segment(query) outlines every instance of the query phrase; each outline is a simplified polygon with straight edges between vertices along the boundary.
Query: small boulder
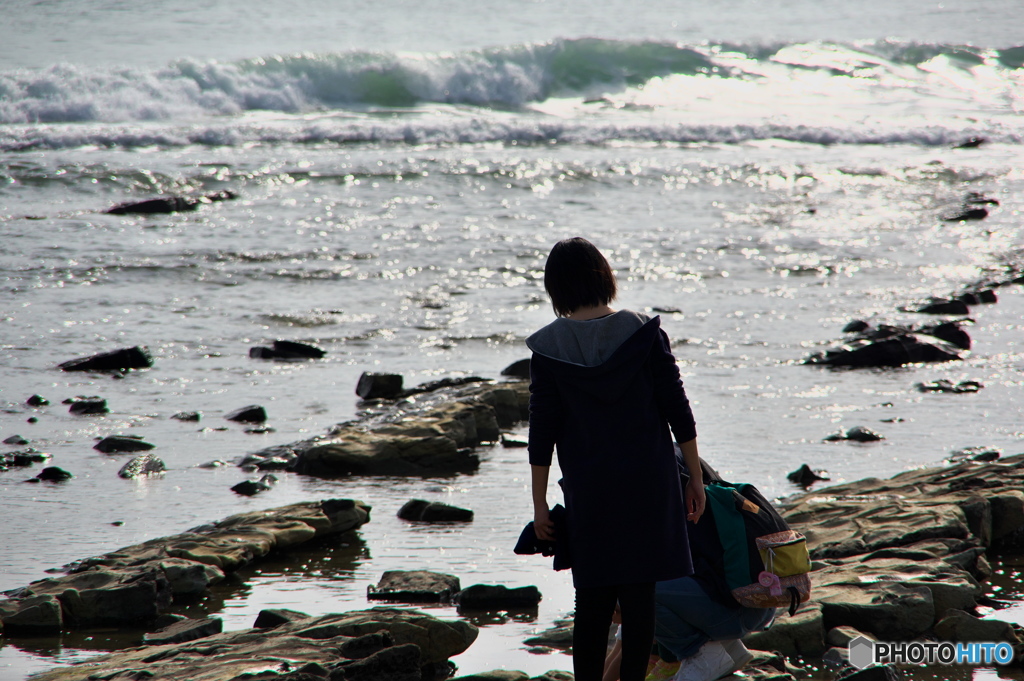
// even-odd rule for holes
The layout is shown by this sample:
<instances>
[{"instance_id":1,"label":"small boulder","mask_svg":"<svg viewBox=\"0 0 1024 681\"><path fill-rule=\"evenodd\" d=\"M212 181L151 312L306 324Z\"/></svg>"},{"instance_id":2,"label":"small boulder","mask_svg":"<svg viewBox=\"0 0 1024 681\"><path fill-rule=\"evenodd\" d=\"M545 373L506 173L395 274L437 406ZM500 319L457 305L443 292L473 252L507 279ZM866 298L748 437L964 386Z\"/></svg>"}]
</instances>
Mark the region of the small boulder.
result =
<instances>
[{"instance_id":1,"label":"small boulder","mask_svg":"<svg viewBox=\"0 0 1024 681\"><path fill-rule=\"evenodd\" d=\"M377 399L391 399L401 394L403 383L403 377L398 374L393 374L369 372L363 372L358 381L355 393L364 400Z\"/></svg>"},{"instance_id":2,"label":"small boulder","mask_svg":"<svg viewBox=\"0 0 1024 681\"><path fill-rule=\"evenodd\" d=\"M249 353L250 358L267 359L282 359L286 360L299 359L320 359L326 355L326 351L313 345L294 341L275 340L272 347L257 346L250 348Z\"/></svg>"},{"instance_id":3,"label":"small boulder","mask_svg":"<svg viewBox=\"0 0 1024 681\"><path fill-rule=\"evenodd\" d=\"M1002 620L995 620L981 619L961 610L950 609L944 613L934 627L935 634L941 640L955 642L1005 642L1018 643L1018 638L1011 624Z\"/></svg>"},{"instance_id":4,"label":"small boulder","mask_svg":"<svg viewBox=\"0 0 1024 681\"><path fill-rule=\"evenodd\" d=\"M853 320L846 325L843 329L843 333L860 333L865 331L871 326L868 322L861 320Z\"/></svg>"},{"instance_id":5,"label":"small boulder","mask_svg":"<svg viewBox=\"0 0 1024 681\"><path fill-rule=\"evenodd\" d=\"M63 482L74 477L71 473L58 467L45 467L35 478L42 481L57 482Z\"/></svg>"},{"instance_id":6,"label":"small boulder","mask_svg":"<svg viewBox=\"0 0 1024 681\"><path fill-rule=\"evenodd\" d=\"M142 451L147 451L155 448L155 446L142 440L141 436L133 435L110 435L102 439L93 446L94 449L103 453L120 453Z\"/></svg>"},{"instance_id":7,"label":"small boulder","mask_svg":"<svg viewBox=\"0 0 1024 681\"><path fill-rule=\"evenodd\" d=\"M46 406L50 404L49 400L37 394L34 394L26 400L26 405L34 407Z\"/></svg>"},{"instance_id":8,"label":"small boulder","mask_svg":"<svg viewBox=\"0 0 1024 681\"><path fill-rule=\"evenodd\" d=\"M397 513L398 517L408 521L433 522L472 521L474 516L473 511L438 502L430 502L418 499L412 499L405 503Z\"/></svg>"},{"instance_id":9,"label":"small boulder","mask_svg":"<svg viewBox=\"0 0 1024 681\"><path fill-rule=\"evenodd\" d=\"M528 442L526 441L510 438L502 434L501 441L502 447L509 448L523 448L528 447Z\"/></svg>"},{"instance_id":10,"label":"small boulder","mask_svg":"<svg viewBox=\"0 0 1024 681\"><path fill-rule=\"evenodd\" d=\"M69 413L79 415L93 415L110 413L105 399L97 397L78 397L64 403L69 403Z\"/></svg>"},{"instance_id":11,"label":"small boulder","mask_svg":"<svg viewBox=\"0 0 1024 681\"><path fill-rule=\"evenodd\" d=\"M966 460L978 462L991 462L999 459L1002 453L1000 449L980 446L970 447L955 451L948 459L950 462L957 462Z\"/></svg>"},{"instance_id":12,"label":"small boulder","mask_svg":"<svg viewBox=\"0 0 1024 681\"><path fill-rule=\"evenodd\" d=\"M409 603L434 602L446 602L451 600L453 596L461 590L459 578L452 575L427 571L409 571L394 570L385 572L377 585L368 587L367 598L371 600L382 600Z\"/></svg>"},{"instance_id":13,"label":"small boulder","mask_svg":"<svg viewBox=\"0 0 1024 681\"><path fill-rule=\"evenodd\" d=\"M828 475L823 471L818 471L812 470L806 462L798 469L788 474L787 477L790 481L803 487L807 487L817 481L826 480L830 479Z\"/></svg>"},{"instance_id":14,"label":"small boulder","mask_svg":"<svg viewBox=\"0 0 1024 681\"><path fill-rule=\"evenodd\" d=\"M144 634L143 639L143 645L163 645L175 643L183 643L223 632L223 621L215 616L197 620L185 618L155 632Z\"/></svg>"},{"instance_id":15,"label":"small boulder","mask_svg":"<svg viewBox=\"0 0 1024 681\"><path fill-rule=\"evenodd\" d=\"M943 221L950 222L982 220L989 216L989 212L986 208L978 206L974 207L969 206L965 206L960 209L946 214L942 217Z\"/></svg>"},{"instance_id":16,"label":"small boulder","mask_svg":"<svg viewBox=\"0 0 1024 681\"><path fill-rule=\"evenodd\" d=\"M62 371L71 371L124 372L133 369L147 368L152 367L153 361L147 350L139 346L121 349L67 361L58 365Z\"/></svg>"},{"instance_id":17,"label":"small boulder","mask_svg":"<svg viewBox=\"0 0 1024 681\"><path fill-rule=\"evenodd\" d=\"M172 419L187 422L197 422L201 420L201 413L194 411L188 411L186 412L179 412L171 416Z\"/></svg>"},{"instance_id":18,"label":"small boulder","mask_svg":"<svg viewBox=\"0 0 1024 681\"><path fill-rule=\"evenodd\" d=\"M491 585L477 584L466 588L459 592L456 597L460 609L475 610L526 609L537 607L541 599L541 594L537 586L528 586L511 589L502 585Z\"/></svg>"},{"instance_id":19,"label":"small boulder","mask_svg":"<svg viewBox=\"0 0 1024 681\"><path fill-rule=\"evenodd\" d=\"M966 303L960 300L940 299L932 299L929 303L913 311L924 314L949 315L963 315L969 313L969 309Z\"/></svg>"},{"instance_id":20,"label":"small boulder","mask_svg":"<svg viewBox=\"0 0 1024 681\"><path fill-rule=\"evenodd\" d=\"M308 619L311 615L297 611L285 609L266 609L259 612L252 628L263 629L271 629L293 621L304 619Z\"/></svg>"},{"instance_id":21,"label":"small boulder","mask_svg":"<svg viewBox=\"0 0 1024 681\"><path fill-rule=\"evenodd\" d=\"M556 622L555 626L542 632L538 635L525 640L524 643L530 646L534 646L546 648L567 649L572 648L573 642L573 633L574 625L571 620L567 622Z\"/></svg>"},{"instance_id":22,"label":"small boulder","mask_svg":"<svg viewBox=\"0 0 1024 681\"><path fill-rule=\"evenodd\" d=\"M196 210L199 206L209 204L213 202L228 200L236 198L236 194L227 190L223 190L202 196L177 196L163 197L141 201L123 203L108 209L105 213L115 215L126 215L137 214L141 215L160 214L169 214L179 212L188 212Z\"/></svg>"},{"instance_id":23,"label":"small boulder","mask_svg":"<svg viewBox=\"0 0 1024 681\"><path fill-rule=\"evenodd\" d=\"M883 436L863 426L857 426L846 431L833 434L824 438L825 441L844 441L869 442L884 440Z\"/></svg>"},{"instance_id":24,"label":"small boulder","mask_svg":"<svg viewBox=\"0 0 1024 681\"><path fill-rule=\"evenodd\" d=\"M231 421L245 423L262 423L266 421L268 417L264 407L257 405L251 405L236 410L226 415L225 418Z\"/></svg>"},{"instance_id":25,"label":"small boulder","mask_svg":"<svg viewBox=\"0 0 1024 681\"><path fill-rule=\"evenodd\" d=\"M976 291L969 291L961 294L954 299L958 300L968 305L991 304L998 302L997 294L992 289L984 289Z\"/></svg>"},{"instance_id":26,"label":"small boulder","mask_svg":"<svg viewBox=\"0 0 1024 681\"><path fill-rule=\"evenodd\" d=\"M132 479L147 475L162 473L166 470L166 466L162 460L150 454L145 454L140 456L135 457L126 463L118 472L118 476L125 479Z\"/></svg>"},{"instance_id":27,"label":"small boulder","mask_svg":"<svg viewBox=\"0 0 1024 681\"><path fill-rule=\"evenodd\" d=\"M29 441L19 435L14 434L8 437L3 440L3 444L19 446L29 444Z\"/></svg>"},{"instance_id":28,"label":"small boulder","mask_svg":"<svg viewBox=\"0 0 1024 681\"><path fill-rule=\"evenodd\" d=\"M531 360L528 358L519 360L507 366L501 371L501 375L504 376L527 379L530 379L530 368Z\"/></svg>"},{"instance_id":29,"label":"small boulder","mask_svg":"<svg viewBox=\"0 0 1024 681\"><path fill-rule=\"evenodd\" d=\"M238 494L246 496L252 496L261 492L268 491L277 481L277 477L271 474L266 474L258 480L246 480L231 487L231 490Z\"/></svg>"},{"instance_id":30,"label":"small boulder","mask_svg":"<svg viewBox=\"0 0 1024 681\"><path fill-rule=\"evenodd\" d=\"M954 146L953 149L964 149L977 148L986 142L986 139L982 137L972 136L966 140Z\"/></svg>"}]
</instances>

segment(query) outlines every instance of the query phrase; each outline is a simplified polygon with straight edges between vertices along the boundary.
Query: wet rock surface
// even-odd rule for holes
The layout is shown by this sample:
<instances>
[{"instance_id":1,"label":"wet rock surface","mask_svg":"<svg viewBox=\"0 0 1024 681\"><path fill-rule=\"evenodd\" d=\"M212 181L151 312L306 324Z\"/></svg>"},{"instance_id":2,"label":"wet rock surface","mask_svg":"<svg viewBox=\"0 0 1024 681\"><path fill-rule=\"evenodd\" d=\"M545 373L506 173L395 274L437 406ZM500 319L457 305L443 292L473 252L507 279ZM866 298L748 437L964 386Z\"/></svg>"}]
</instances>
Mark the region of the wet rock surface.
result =
<instances>
[{"instance_id":1,"label":"wet rock surface","mask_svg":"<svg viewBox=\"0 0 1024 681\"><path fill-rule=\"evenodd\" d=\"M381 681L403 679L429 681L446 678L449 668L448 659L468 649L478 635L477 627L462 621L444 621L418 611L380 608L318 617L297 617L271 630L253 629L208 635L195 641L156 644L93 658L79 664L37 675L35 681L96 681L100 679L129 679L227 681L234 679L286 679L290 681L343 680Z\"/></svg>"},{"instance_id":2,"label":"wet rock surface","mask_svg":"<svg viewBox=\"0 0 1024 681\"><path fill-rule=\"evenodd\" d=\"M407 520L417 522L465 522L473 520L474 515L473 511L438 502L431 502L419 499L412 499L404 504L397 513L398 517Z\"/></svg>"},{"instance_id":3,"label":"wet rock surface","mask_svg":"<svg viewBox=\"0 0 1024 681\"><path fill-rule=\"evenodd\" d=\"M371 600L381 600L406 603L449 602L461 589L459 577L453 575L421 570L406 571L402 570L392 570L384 573L376 586L372 585L368 587L367 598Z\"/></svg>"},{"instance_id":4,"label":"wet rock surface","mask_svg":"<svg viewBox=\"0 0 1024 681\"><path fill-rule=\"evenodd\" d=\"M67 372L74 371L123 372L133 369L150 368L153 364L152 358L147 349L139 346L130 347L93 355L64 362L59 365L60 369Z\"/></svg>"},{"instance_id":5,"label":"wet rock surface","mask_svg":"<svg viewBox=\"0 0 1024 681\"><path fill-rule=\"evenodd\" d=\"M409 391L404 399L368 401L360 419L335 426L327 435L285 445L271 447L255 453L245 464L260 467L260 460L282 459L294 462L287 470L320 477L341 477L353 475L427 475L474 471L479 467L479 459L473 448L481 444L501 441L501 428L509 428L528 418L528 381L493 382L477 377L438 380Z\"/></svg>"},{"instance_id":6,"label":"wet rock surface","mask_svg":"<svg viewBox=\"0 0 1024 681\"><path fill-rule=\"evenodd\" d=\"M235 515L181 534L160 538L71 564L64 575L38 581L20 589L8 592L0 602L0 615L5 635L27 635L110 626L144 626L152 623L174 603L202 595L209 586L223 580L226 575L275 551L283 551L316 538L355 529L369 520L370 508L361 502L344 499L330 499Z\"/></svg>"}]
</instances>

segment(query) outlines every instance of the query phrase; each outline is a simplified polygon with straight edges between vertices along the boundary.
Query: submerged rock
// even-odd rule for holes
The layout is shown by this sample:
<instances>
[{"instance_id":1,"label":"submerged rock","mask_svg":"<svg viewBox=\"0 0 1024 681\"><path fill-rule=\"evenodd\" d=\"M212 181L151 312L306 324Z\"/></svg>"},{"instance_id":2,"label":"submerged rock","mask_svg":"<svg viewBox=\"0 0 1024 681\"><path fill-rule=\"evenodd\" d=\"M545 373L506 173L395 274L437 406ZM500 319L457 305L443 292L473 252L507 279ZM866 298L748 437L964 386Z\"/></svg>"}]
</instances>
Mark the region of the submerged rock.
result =
<instances>
[{"instance_id":1,"label":"submerged rock","mask_svg":"<svg viewBox=\"0 0 1024 681\"><path fill-rule=\"evenodd\" d=\"M801 486L807 487L816 482L830 479L828 475L823 471L818 471L812 470L806 462L798 469L788 474L787 479Z\"/></svg>"},{"instance_id":2,"label":"submerged rock","mask_svg":"<svg viewBox=\"0 0 1024 681\"><path fill-rule=\"evenodd\" d=\"M69 403L69 413L79 415L93 415L110 413L105 399L97 397L79 397L64 403Z\"/></svg>"},{"instance_id":3,"label":"submerged rock","mask_svg":"<svg viewBox=\"0 0 1024 681\"><path fill-rule=\"evenodd\" d=\"M45 467L35 478L41 481L58 482L63 482L74 477L70 472L58 467Z\"/></svg>"},{"instance_id":4,"label":"submerged rock","mask_svg":"<svg viewBox=\"0 0 1024 681\"><path fill-rule=\"evenodd\" d=\"M108 372L112 371L123 372L133 369L148 368L153 366L152 359L147 350L139 346L121 349L63 362L57 366L64 371L87 371Z\"/></svg>"},{"instance_id":5,"label":"submerged rock","mask_svg":"<svg viewBox=\"0 0 1024 681\"><path fill-rule=\"evenodd\" d=\"M50 404L49 400L35 393L26 400L26 404L33 407L46 406Z\"/></svg>"},{"instance_id":6,"label":"submerged rock","mask_svg":"<svg viewBox=\"0 0 1024 681\"><path fill-rule=\"evenodd\" d=\"M326 351L313 345L294 341L275 340L271 348L260 346L250 348L249 353L250 358L269 359L283 359L287 360L300 359L320 359L326 355Z\"/></svg>"},{"instance_id":7,"label":"submerged rock","mask_svg":"<svg viewBox=\"0 0 1024 681\"><path fill-rule=\"evenodd\" d=\"M489 585L477 584L463 589L457 594L456 599L460 609L473 610L486 610L536 608L541 600L541 594L537 586L527 586L511 589L502 585Z\"/></svg>"},{"instance_id":8,"label":"submerged rock","mask_svg":"<svg viewBox=\"0 0 1024 681\"><path fill-rule=\"evenodd\" d=\"M141 436L133 435L110 435L102 439L93 446L94 449L103 453L118 453L142 451L147 451L155 448L155 445L144 441Z\"/></svg>"},{"instance_id":9,"label":"submerged rock","mask_svg":"<svg viewBox=\"0 0 1024 681\"><path fill-rule=\"evenodd\" d=\"M469 521L473 520L474 515L473 511L438 502L433 502L417 499L412 499L404 504L397 513L398 517L405 520L423 522L436 522Z\"/></svg>"},{"instance_id":10,"label":"submerged rock","mask_svg":"<svg viewBox=\"0 0 1024 681\"><path fill-rule=\"evenodd\" d=\"M225 190L197 197L181 196L164 197L137 202L131 202L120 204L109 209L104 213L117 215L140 214L168 214L178 212L188 212L196 210L199 206L212 203L236 198L236 194L230 191Z\"/></svg>"},{"instance_id":11,"label":"submerged rock","mask_svg":"<svg viewBox=\"0 0 1024 681\"><path fill-rule=\"evenodd\" d=\"M885 440L883 436L863 426L856 426L844 432L842 431L824 438L824 441L842 441L846 440L860 442L871 442Z\"/></svg>"},{"instance_id":12,"label":"submerged rock","mask_svg":"<svg viewBox=\"0 0 1024 681\"><path fill-rule=\"evenodd\" d=\"M947 379L940 379L940 380L928 383L918 383L914 385L920 392L940 392L960 394L977 392L984 387L982 383L971 380L954 383Z\"/></svg>"},{"instance_id":13,"label":"submerged rock","mask_svg":"<svg viewBox=\"0 0 1024 681\"><path fill-rule=\"evenodd\" d=\"M201 412L191 411L184 412L178 412L171 416L171 419L188 422L197 422L201 420L202 416Z\"/></svg>"},{"instance_id":14,"label":"submerged rock","mask_svg":"<svg viewBox=\"0 0 1024 681\"><path fill-rule=\"evenodd\" d=\"M231 490L238 494L245 496L252 496L261 492L268 491L277 481L276 475L268 474L262 477L258 480L247 480L239 483L231 487Z\"/></svg>"}]
</instances>

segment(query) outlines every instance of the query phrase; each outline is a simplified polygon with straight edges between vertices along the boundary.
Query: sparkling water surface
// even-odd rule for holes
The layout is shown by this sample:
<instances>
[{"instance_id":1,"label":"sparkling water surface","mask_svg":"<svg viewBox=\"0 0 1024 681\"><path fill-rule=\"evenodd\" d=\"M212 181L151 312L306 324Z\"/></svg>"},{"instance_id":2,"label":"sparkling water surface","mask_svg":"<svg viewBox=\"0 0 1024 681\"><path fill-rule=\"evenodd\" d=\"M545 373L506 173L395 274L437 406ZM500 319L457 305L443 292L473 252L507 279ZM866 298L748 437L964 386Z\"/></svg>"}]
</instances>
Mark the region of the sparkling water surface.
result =
<instances>
[{"instance_id":1,"label":"sparkling water surface","mask_svg":"<svg viewBox=\"0 0 1024 681\"><path fill-rule=\"evenodd\" d=\"M918 12L900 3L877 3L856 14L828 3L797 3L783 13L754 2L680 10L656 3L629 11L537 2L511 22L491 21L485 13L387 3L345 11L313 2L303 14L269 1L260 13L178 0L141 11L134 3L107 3L80 14L67 3L14 3L0 56L0 440L17 433L76 477L63 485L24 484L41 466L1 472L0 590L21 587L66 563L246 511L323 498L358 498L373 506L372 521L343 541L257 564L188 612L220 615L227 629L248 628L262 607L284 607L316 614L366 608L366 588L388 569L433 569L458 575L463 583L536 584L545 596L537 612L480 617L481 638L456 661L460 674L493 669L572 669L569 655L528 653L523 640L572 612L571 580L539 558L514 556L510 549L531 515L525 450L483 447L479 472L452 477L321 480L284 473L271 492L240 498L229 487L251 475L232 465L209 471L196 465L318 435L358 413L355 383L364 370L399 372L410 385L444 376L498 376L503 367L528 355L522 339L553 318L541 284L544 257L558 238L584 234L606 252L620 280L620 306L662 315L695 408L702 454L729 478L757 483L770 497L795 492L784 476L806 462L839 482L939 464L957 450L980 445L1021 453L1024 293L1018 285L998 289L999 303L971 308L973 351L964 361L891 370L832 371L800 362L838 341L850 319L897 323L934 321L900 310L959 291L1022 258L1021 81L1009 28L1021 10L1011 3L951 3ZM0 677L13 679L139 641L140 632L93 632L54 639L0 640ZM115 474L129 457L92 450L96 437L134 433L153 443L169 471L148 480L124 481ZM60 361L134 344L149 347L155 367L118 377L57 371ZM123 201L225 190L239 197L175 215L113 216L101 212ZM444 501L475 510L473 523L438 527L406 523L394 515L410 497ZM248 358L248 349L278 339L308 341L328 350L323 360L282 363ZM970 191L999 200L985 221L943 222ZM266 406L273 433L251 434L222 416L249 403ZM922 394L914 384L941 379L981 381L983 390L964 395ZM78 395L102 395L112 408L106 416L74 417L60 401ZM870 444L822 442L826 435L860 424L887 438ZM325 84L355 82L369 73L388 75L365 89L330 93ZM123 37L100 42L96 28L113 22ZM202 411L199 424L170 419L179 411ZM383 93L400 91L412 104L382 104ZM952 148L973 134L988 140L977 149ZM172 40L151 41L153 25L167 26ZM52 401L38 410L24 404L33 393ZM275 67L272 55L309 54ZM608 54L599 75L583 67ZM760 56L754 44L782 41ZM541 50L537 41L569 40ZM363 68L372 51L384 60Z\"/></svg>"}]
</instances>

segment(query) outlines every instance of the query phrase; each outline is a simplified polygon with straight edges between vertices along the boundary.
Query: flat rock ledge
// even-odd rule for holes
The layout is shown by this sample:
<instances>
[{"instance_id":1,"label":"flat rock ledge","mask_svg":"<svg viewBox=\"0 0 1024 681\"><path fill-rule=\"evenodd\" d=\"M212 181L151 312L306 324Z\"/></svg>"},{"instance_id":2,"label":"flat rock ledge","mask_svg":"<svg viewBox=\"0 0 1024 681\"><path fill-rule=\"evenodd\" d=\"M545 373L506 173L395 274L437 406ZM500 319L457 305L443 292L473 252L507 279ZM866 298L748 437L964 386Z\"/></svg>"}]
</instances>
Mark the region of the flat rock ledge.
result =
<instances>
[{"instance_id":1,"label":"flat rock ledge","mask_svg":"<svg viewBox=\"0 0 1024 681\"><path fill-rule=\"evenodd\" d=\"M465 621L444 621L415 610L376 608L368 610L312 617L298 616L271 629L252 629L216 634L194 641L129 649L35 675L32 681L123 681L134 680L161 681L239 681L243 680L314 681L432 681L450 677L449 658L466 650L476 639L479 629Z\"/></svg>"},{"instance_id":2,"label":"flat rock ledge","mask_svg":"<svg viewBox=\"0 0 1024 681\"><path fill-rule=\"evenodd\" d=\"M346 499L330 499L313 502L305 502L268 510L240 514L175 535L152 540L65 566L67 574L34 582L26 587L6 592L0 602L0 628L5 636L30 636L102 627L151 625L173 603L193 599L206 591L207 587L223 580L226 575L273 552L284 551L318 537L341 533L358 528L369 520L370 507L362 502Z\"/></svg>"},{"instance_id":3,"label":"flat rock ledge","mask_svg":"<svg viewBox=\"0 0 1024 681\"><path fill-rule=\"evenodd\" d=\"M839 657L836 646L844 652L851 631L882 641L938 640L949 641L999 640L1011 643L1016 648L1015 665L1024 660L1021 632L1011 624L979 618L977 608L983 599L983 582L993 573L985 556L1024 554L1024 454L984 463L965 461L950 466L909 471L885 480L871 478L799 495L784 502L782 511L792 527L806 535L812 559L812 599L792 617L782 613L770 630L750 635L745 641L749 648L775 651L787 655ZM776 679L790 678L782 670Z\"/></svg>"},{"instance_id":4,"label":"flat rock ledge","mask_svg":"<svg viewBox=\"0 0 1024 681\"><path fill-rule=\"evenodd\" d=\"M321 477L341 477L355 475L430 475L475 471L479 465L479 458L472 448L485 443L494 443L500 440L502 430L528 419L529 381L510 380L496 383L488 381L440 388L394 400L375 400L367 402L360 419L336 425L327 435L295 443L267 448L245 458L242 465L262 467L274 465L303 474Z\"/></svg>"}]
</instances>

